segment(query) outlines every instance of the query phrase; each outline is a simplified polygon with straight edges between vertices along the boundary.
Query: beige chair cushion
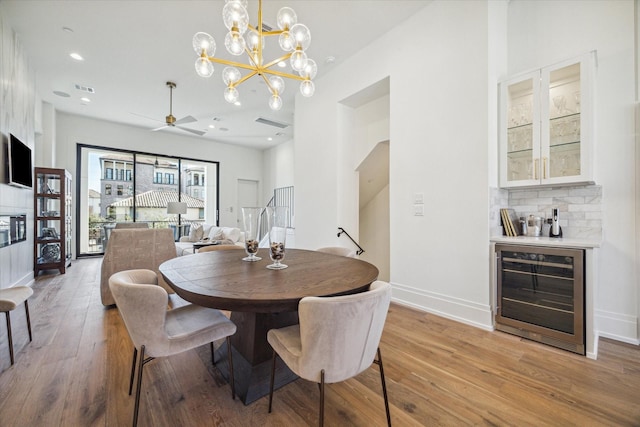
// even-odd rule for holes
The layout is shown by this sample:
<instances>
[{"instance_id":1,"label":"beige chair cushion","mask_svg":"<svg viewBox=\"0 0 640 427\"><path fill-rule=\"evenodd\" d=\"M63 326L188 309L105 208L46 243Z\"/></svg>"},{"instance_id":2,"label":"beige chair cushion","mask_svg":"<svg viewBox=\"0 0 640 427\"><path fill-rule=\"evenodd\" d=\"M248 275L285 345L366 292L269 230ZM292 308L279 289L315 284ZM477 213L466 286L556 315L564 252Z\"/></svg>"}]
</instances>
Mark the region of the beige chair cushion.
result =
<instances>
[{"instance_id":1,"label":"beige chair cushion","mask_svg":"<svg viewBox=\"0 0 640 427\"><path fill-rule=\"evenodd\" d=\"M357 294L335 297L306 297L299 302L299 324L279 329L273 329L268 332L267 339L271 346L293 372L302 378L319 383L321 370L325 369L325 382L330 383L342 381L352 377L367 369L373 362L378 348L391 298L391 286L387 282L377 281L370 285L370 291Z\"/></svg>"},{"instance_id":2,"label":"beige chair cushion","mask_svg":"<svg viewBox=\"0 0 640 427\"><path fill-rule=\"evenodd\" d=\"M10 288L0 289L0 312L8 312L14 310L17 306L21 304L29 298L33 294L33 290L27 286L16 286Z\"/></svg>"},{"instance_id":3,"label":"beige chair cushion","mask_svg":"<svg viewBox=\"0 0 640 427\"><path fill-rule=\"evenodd\" d=\"M114 229L111 233L102 263L101 272L101 296L102 304L106 306L116 303L110 291L108 280L111 275L120 271L136 269L149 269L159 274L159 264L176 257L176 249L172 229L166 229ZM168 292L173 294L173 291L160 275L158 284Z\"/></svg>"},{"instance_id":4,"label":"beige chair cushion","mask_svg":"<svg viewBox=\"0 0 640 427\"><path fill-rule=\"evenodd\" d=\"M157 277L153 271L141 269L117 272L109 278L109 285L134 346L139 350L144 344L146 356L155 357L169 356L233 335L236 331L236 326L218 310L203 307L191 304L167 311L167 292L159 286L155 286Z\"/></svg>"}]
</instances>

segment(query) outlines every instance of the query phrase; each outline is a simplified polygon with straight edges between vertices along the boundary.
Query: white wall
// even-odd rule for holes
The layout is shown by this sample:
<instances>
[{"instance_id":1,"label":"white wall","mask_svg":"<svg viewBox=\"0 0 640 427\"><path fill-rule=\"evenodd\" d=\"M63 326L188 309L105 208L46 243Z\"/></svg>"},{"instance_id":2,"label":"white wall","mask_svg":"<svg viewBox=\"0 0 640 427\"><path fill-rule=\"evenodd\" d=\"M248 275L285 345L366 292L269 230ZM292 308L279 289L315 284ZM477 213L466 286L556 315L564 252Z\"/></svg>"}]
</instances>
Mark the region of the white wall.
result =
<instances>
[{"instance_id":1,"label":"white wall","mask_svg":"<svg viewBox=\"0 0 640 427\"><path fill-rule=\"evenodd\" d=\"M524 0L511 2L509 6L508 71L512 74L552 64L591 50L597 50L598 65L595 82L596 95L595 108L595 161L596 183L602 186L603 241L600 257L598 279L599 287L596 298L596 327L600 335L638 344L638 294L639 280L636 262L636 198L638 194L634 177L637 172L635 161L635 88L634 2L630 0L574 1L566 0L550 2Z\"/></svg>"},{"instance_id":2,"label":"white wall","mask_svg":"<svg viewBox=\"0 0 640 427\"><path fill-rule=\"evenodd\" d=\"M0 214L6 215L19 214L27 214L27 240L0 249L0 289L20 284L28 284L33 278L33 194L33 190L18 188L7 185L5 177L6 169L6 149L9 139L9 133L13 134L35 151L34 125L35 105L35 75L30 66L27 56L16 35L5 20L0 3L0 169Z\"/></svg>"},{"instance_id":3,"label":"white wall","mask_svg":"<svg viewBox=\"0 0 640 427\"><path fill-rule=\"evenodd\" d=\"M366 250L359 258L375 265L379 271L378 280L390 281L389 244L390 235L389 228L389 186L387 185L366 205L361 209L359 217L360 227L359 244ZM346 246L351 248L352 246L348 244Z\"/></svg>"},{"instance_id":4,"label":"white wall","mask_svg":"<svg viewBox=\"0 0 640 427\"><path fill-rule=\"evenodd\" d=\"M488 224L488 121L487 117L488 69L486 3L479 1L463 2L434 2L396 29L378 39L317 81L313 102L297 102L295 115L297 242L299 247L318 247L326 237L335 234L335 223L345 224L351 229L357 229L357 188L352 177L355 164L345 164L344 159L357 160L348 136L338 131L346 127L339 121L348 119L338 102L390 76L390 185L389 189L391 250L390 275L395 300L487 328L491 327L489 296L489 235L487 227L478 227L471 224ZM414 193L424 193L427 202L424 217L415 217L412 210Z\"/></svg>"},{"instance_id":5,"label":"white wall","mask_svg":"<svg viewBox=\"0 0 640 427\"><path fill-rule=\"evenodd\" d=\"M294 144L293 140L289 140L274 147L263 151L263 165L264 177L263 194L264 205L268 202L273 195L273 189L283 187L294 186Z\"/></svg>"}]
</instances>

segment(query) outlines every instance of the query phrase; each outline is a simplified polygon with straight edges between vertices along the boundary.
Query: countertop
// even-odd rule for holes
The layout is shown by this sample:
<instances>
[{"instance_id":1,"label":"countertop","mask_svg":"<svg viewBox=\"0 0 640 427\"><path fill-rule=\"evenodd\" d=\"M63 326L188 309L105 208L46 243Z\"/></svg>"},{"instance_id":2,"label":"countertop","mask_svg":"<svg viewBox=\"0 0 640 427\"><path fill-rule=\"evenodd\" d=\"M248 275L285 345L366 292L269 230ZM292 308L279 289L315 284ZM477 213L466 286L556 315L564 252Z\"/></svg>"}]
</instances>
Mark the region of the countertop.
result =
<instances>
[{"instance_id":1,"label":"countertop","mask_svg":"<svg viewBox=\"0 0 640 427\"><path fill-rule=\"evenodd\" d=\"M539 237L519 236L515 237L503 236L491 236L490 241L495 243L512 244L537 246L573 248L586 249L599 248L602 242L600 240L581 238L561 238Z\"/></svg>"}]
</instances>

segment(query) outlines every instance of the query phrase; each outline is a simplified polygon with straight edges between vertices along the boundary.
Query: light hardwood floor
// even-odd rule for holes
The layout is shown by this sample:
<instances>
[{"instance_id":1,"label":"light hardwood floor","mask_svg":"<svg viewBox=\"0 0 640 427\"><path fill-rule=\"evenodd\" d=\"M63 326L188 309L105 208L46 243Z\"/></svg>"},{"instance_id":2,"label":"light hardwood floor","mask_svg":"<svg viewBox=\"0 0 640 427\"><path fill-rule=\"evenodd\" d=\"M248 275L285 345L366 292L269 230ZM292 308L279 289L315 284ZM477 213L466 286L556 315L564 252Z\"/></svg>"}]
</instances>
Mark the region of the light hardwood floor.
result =
<instances>
[{"instance_id":1,"label":"light hardwood floor","mask_svg":"<svg viewBox=\"0 0 640 427\"><path fill-rule=\"evenodd\" d=\"M381 343L394 426L443 425L640 426L640 351L638 347L601 339L598 361L498 332L488 332L435 316L392 304ZM0 426L125 426L131 423L133 400L127 393L132 346L117 309L105 309L100 303L99 280L100 258L75 261L65 275L41 275L35 283L30 305L34 339L28 343L23 306L13 311L12 322L16 352L16 364L10 368L4 319L0 319ZM275 392L273 413L267 414L267 397L245 407L239 400L231 401L228 385L211 365L208 346L150 363L145 370L139 426L303 426L317 424L318 387L301 379ZM355 379L327 386L325 419L328 426L385 426L385 414L380 386L378 369L375 365Z\"/></svg>"}]
</instances>

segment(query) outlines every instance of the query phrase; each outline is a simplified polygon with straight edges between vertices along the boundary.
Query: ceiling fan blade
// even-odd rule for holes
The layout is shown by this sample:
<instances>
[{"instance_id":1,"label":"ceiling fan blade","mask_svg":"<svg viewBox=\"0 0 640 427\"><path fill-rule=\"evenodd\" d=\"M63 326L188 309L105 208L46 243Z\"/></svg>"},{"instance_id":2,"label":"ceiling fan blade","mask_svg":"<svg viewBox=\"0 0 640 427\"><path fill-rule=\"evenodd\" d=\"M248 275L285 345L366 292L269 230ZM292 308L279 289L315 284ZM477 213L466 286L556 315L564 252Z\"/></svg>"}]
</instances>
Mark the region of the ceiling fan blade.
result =
<instances>
[{"instance_id":1,"label":"ceiling fan blade","mask_svg":"<svg viewBox=\"0 0 640 427\"><path fill-rule=\"evenodd\" d=\"M156 131L164 129L170 126L167 125L166 125L153 129L150 130L152 131Z\"/></svg>"},{"instance_id":2,"label":"ceiling fan blade","mask_svg":"<svg viewBox=\"0 0 640 427\"><path fill-rule=\"evenodd\" d=\"M183 124L195 122L197 121L197 119L191 116L186 116L182 118L175 121L174 124L179 125L179 124Z\"/></svg>"},{"instance_id":3,"label":"ceiling fan blade","mask_svg":"<svg viewBox=\"0 0 640 427\"><path fill-rule=\"evenodd\" d=\"M180 126L175 126L182 130L189 132L190 132L197 135L202 136L207 132L188 128Z\"/></svg>"}]
</instances>

